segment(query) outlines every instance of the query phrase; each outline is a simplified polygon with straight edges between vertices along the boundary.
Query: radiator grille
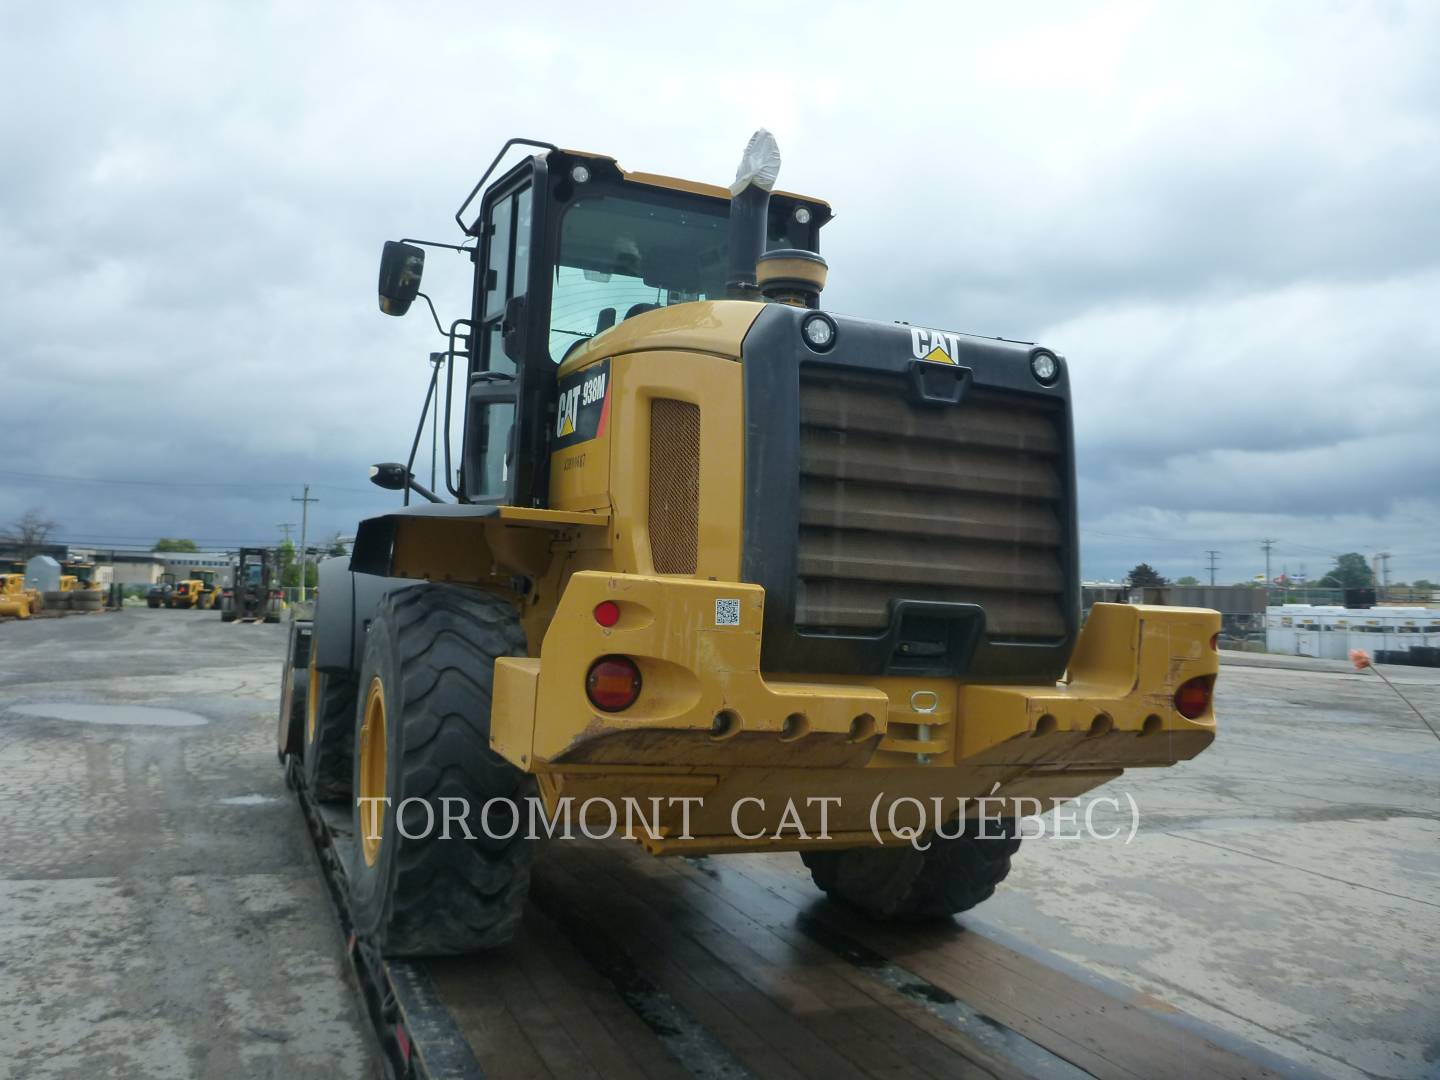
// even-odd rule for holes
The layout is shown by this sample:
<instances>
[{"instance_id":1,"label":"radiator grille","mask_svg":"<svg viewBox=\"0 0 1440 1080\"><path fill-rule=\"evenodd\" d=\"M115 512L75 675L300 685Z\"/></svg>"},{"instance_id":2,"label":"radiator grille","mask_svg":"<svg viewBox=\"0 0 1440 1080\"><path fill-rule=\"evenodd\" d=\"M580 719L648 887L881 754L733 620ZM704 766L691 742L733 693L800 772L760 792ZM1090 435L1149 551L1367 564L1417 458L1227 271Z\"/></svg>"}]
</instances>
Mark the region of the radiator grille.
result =
<instances>
[{"instance_id":1,"label":"radiator grille","mask_svg":"<svg viewBox=\"0 0 1440 1080\"><path fill-rule=\"evenodd\" d=\"M654 570L662 574L692 574L696 572L698 545L700 423L700 410L696 404L670 399L656 399L651 402L649 482L649 530Z\"/></svg>"},{"instance_id":2,"label":"radiator grille","mask_svg":"<svg viewBox=\"0 0 1440 1080\"><path fill-rule=\"evenodd\" d=\"M1064 636L1064 446L1057 412L1022 396L973 389L958 407L919 407L908 402L904 379L883 375L831 371L802 379L797 624L813 632L870 631L887 627L891 599L936 600L980 604L986 611L987 636L997 639L1052 639Z\"/></svg>"}]
</instances>

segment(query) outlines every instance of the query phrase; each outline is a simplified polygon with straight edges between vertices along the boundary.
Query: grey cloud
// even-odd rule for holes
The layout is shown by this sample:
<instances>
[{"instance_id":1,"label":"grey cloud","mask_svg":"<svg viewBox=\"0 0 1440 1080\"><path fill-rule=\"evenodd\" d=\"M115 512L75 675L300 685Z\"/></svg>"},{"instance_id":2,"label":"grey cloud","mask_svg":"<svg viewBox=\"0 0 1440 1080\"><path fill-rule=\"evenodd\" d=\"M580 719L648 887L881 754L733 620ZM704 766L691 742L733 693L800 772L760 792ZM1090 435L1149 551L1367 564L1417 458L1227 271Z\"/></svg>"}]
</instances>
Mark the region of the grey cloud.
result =
<instances>
[{"instance_id":1,"label":"grey cloud","mask_svg":"<svg viewBox=\"0 0 1440 1080\"><path fill-rule=\"evenodd\" d=\"M1068 354L1076 389L1087 572L1110 577L1143 558L1194 573L1205 546L1251 551L1258 535L1279 535L1318 566L1329 546L1390 545L1399 575L1439 577L1435 364L1440 335L1433 297L1440 282L1440 76L1430 55L1440 15L1427 4L1044 8L830 6L826 17L777 33L770 4L659 22L638 3L536 15L436 5L420 13L354 5L218 8L157 4L20 10L9 17L0 62L25 96L0 112L0 246L13 270L0 297L0 367L9 404L0 432L0 521L38 504L78 537L188 533L230 541L273 537L302 481L320 484L317 529L343 532L392 498L364 484L364 465L404 454L423 392L433 335L421 310L399 323L377 314L372 289L379 242L402 234L453 240L452 210L503 138L518 132L612 153L627 167L727 181L749 130L770 125L786 154L781 186L829 197L840 215L825 233L832 306L855 314L1044 340ZM159 488L24 481L13 473L208 481L179 500ZM426 283L447 318L465 313L465 264L434 259Z\"/></svg>"}]
</instances>

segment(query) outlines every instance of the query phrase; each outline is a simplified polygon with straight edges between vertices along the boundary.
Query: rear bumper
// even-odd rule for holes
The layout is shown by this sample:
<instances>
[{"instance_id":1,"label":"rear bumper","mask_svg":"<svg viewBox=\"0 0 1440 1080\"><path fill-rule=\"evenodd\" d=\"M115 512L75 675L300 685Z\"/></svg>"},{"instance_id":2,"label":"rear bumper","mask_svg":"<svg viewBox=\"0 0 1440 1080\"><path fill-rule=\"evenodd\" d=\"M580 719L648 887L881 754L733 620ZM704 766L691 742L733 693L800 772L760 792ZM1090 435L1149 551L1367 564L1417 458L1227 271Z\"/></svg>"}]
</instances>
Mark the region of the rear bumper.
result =
<instances>
[{"instance_id":1,"label":"rear bumper","mask_svg":"<svg viewBox=\"0 0 1440 1080\"><path fill-rule=\"evenodd\" d=\"M1189 721L1174 708L1173 695L1182 682L1218 672L1218 655L1210 644L1221 623L1217 612L1199 609L1097 604L1079 638L1065 682L1030 686L989 686L925 677L779 677L760 673L764 594L759 586L586 571L572 576L537 658L497 661L491 727L493 748L522 769L538 774L546 797L699 791L724 822L736 797L767 792L833 794L864 800L879 790L921 798L999 795L1070 798L1116 776L1126 766L1165 766L1195 756L1214 739L1214 711ZM636 704L616 715L594 709L584 693L585 676L593 661L609 653L633 657L640 666L645 685ZM612 629L598 625L592 611L604 599L618 602L622 617Z\"/></svg>"}]
</instances>

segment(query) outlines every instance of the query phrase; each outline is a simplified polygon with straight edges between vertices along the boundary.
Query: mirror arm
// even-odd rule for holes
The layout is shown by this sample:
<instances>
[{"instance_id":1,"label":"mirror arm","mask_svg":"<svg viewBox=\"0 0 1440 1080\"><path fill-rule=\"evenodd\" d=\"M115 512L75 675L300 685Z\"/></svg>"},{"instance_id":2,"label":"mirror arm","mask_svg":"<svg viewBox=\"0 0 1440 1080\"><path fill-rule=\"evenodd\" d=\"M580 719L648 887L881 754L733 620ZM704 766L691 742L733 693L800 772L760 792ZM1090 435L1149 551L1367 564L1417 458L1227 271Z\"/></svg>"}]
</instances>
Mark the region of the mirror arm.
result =
<instances>
[{"instance_id":1,"label":"mirror arm","mask_svg":"<svg viewBox=\"0 0 1440 1080\"><path fill-rule=\"evenodd\" d=\"M439 370L439 363L433 361L431 377L409 455L405 467L407 479L404 488L404 505L408 506L410 502L410 492L412 488L432 501L439 502L439 499L415 482L413 478L413 466L423 432L423 427L428 416L431 402L435 393Z\"/></svg>"},{"instance_id":2,"label":"mirror arm","mask_svg":"<svg viewBox=\"0 0 1440 1080\"><path fill-rule=\"evenodd\" d=\"M432 503L441 503L443 501L426 487L412 477L408 481L409 488L413 488L415 492Z\"/></svg>"},{"instance_id":3,"label":"mirror arm","mask_svg":"<svg viewBox=\"0 0 1440 1080\"><path fill-rule=\"evenodd\" d=\"M435 308L429 296L422 292L417 291L416 295L425 300L429 308L438 333L444 336L445 332L442 326Z\"/></svg>"},{"instance_id":4,"label":"mirror arm","mask_svg":"<svg viewBox=\"0 0 1440 1080\"><path fill-rule=\"evenodd\" d=\"M459 252L473 253L475 249L470 246L449 244L447 243L423 240L412 238L403 238L400 243L448 249Z\"/></svg>"}]
</instances>

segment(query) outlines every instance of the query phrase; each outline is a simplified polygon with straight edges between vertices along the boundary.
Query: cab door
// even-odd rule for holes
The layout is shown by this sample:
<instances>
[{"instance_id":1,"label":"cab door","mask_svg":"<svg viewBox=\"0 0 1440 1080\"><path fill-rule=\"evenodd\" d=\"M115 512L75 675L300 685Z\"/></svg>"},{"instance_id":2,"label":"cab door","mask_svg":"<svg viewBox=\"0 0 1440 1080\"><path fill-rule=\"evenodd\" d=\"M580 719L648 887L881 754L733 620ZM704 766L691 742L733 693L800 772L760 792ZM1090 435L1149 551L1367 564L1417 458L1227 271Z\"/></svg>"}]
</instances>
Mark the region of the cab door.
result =
<instances>
[{"instance_id":1,"label":"cab door","mask_svg":"<svg viewBox=\"0 0 1440 1080\"><path fill-rule=\"evenodd\" d=\"M471 361L464 396L466 407L462 476L466 501L508 503L523 499L522 505L530 505L530 501L516 483L527 471L516 459L517 436L516 421L523 371L504 349L507 312L512 316L524 307L529 294L535 227L533 208L534 168L523 166L488 191L482 208L479 257L482 268L476 275Z\"/></svg>"}]
</instances>

